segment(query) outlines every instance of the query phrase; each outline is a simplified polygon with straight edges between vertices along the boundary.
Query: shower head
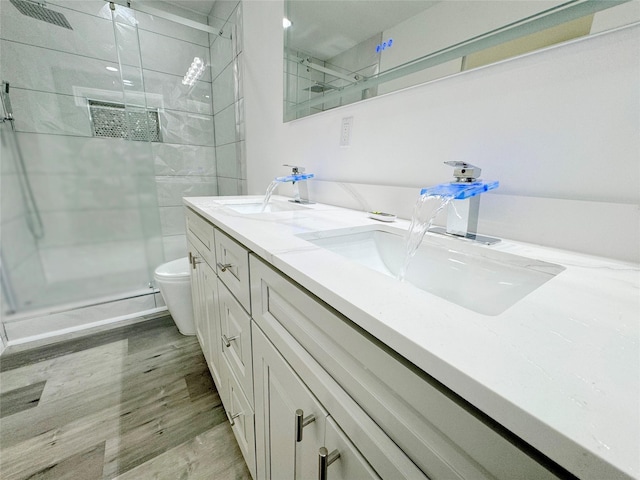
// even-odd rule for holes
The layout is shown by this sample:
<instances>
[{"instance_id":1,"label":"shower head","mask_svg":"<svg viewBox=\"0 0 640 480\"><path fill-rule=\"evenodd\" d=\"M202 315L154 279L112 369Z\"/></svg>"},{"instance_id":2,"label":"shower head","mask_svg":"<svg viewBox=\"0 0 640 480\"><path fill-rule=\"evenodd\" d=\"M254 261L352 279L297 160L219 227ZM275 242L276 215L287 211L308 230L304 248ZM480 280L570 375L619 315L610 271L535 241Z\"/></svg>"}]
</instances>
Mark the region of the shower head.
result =
<instances>
[{"instance_id":1,"label":"shower head","mask_svg":"<svg viewBox=\"0 0 640 480\"><path fill-rule=\"evenodd\" d=\"M323 93L332 90L341 90L341 88L330 84L318 81L316 81L315 84L310 87L303 89L310 91L314 93Z\"/></svg>"},{"instance_id":2,"label":"shower head","mask_svg":"<svg viewBox=\"0 0 640 480\"><path fill-rule=\"evenodd\" d=\"M73 30L71 26L64 15L58 12L49 9L45 7L45 3L32 0L9 0L18 10L18 11L24 15L44 21L51 24Z\"/></svg>"}]
</instances>

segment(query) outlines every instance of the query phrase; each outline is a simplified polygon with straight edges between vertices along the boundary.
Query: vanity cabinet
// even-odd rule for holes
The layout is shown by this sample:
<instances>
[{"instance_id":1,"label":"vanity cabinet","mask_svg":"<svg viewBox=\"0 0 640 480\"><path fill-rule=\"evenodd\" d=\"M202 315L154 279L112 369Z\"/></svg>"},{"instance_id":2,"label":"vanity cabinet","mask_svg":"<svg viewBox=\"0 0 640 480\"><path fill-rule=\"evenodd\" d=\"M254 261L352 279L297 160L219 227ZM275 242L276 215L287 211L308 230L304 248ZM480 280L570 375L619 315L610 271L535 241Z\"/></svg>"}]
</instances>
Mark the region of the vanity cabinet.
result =
<instances>
[{"instance_id":1,"label":"vanity cabinet","mask_svg":"<svg viewBox=\"0 0 640 480\"><path fill-rule=\"evenodd\" d=\"M253 315L254 320L321 403L382 478L408 478L457 479L552 479L557 477L524 451L528 447L504 431L468 404L424 373L261 260L251 256L251 267ZM256 410L258 417L263 408L256 395Z\"/></svg>"},{"instance_id":2,"label":"vanity cabinet","mask_svg":"<svg viewBox=\"0 0 640 480\"><path fill-rule=\"evenodd\" d=\"M561 469L404 358L283 274L217 227L212 228L213 239L201 238L188 229L189 249L205 260L194 263L193 298L198 335L235 435L254 479L322 478L320 454L326 455L326 478L443 479L552 479L564 473ZM195 223L200 234L210 231L188 216L188 225Z\"/></svg>"},{"instance_id":3,"label":"vanity cabinet","mask_svg":"<svg viewBox=\"0 0 640 480\"><path fill-rule=\"evenodd\" d=\"M192 296L196 334L236 439L250 471L255 478L255 433L253 407L253 374L251 352L250 316L246 309L250 308L249 297L248 250L215 228L203 218L187 208L186 213L187 236L190 262L192 266Z\"/></svg>"}]
</instances>

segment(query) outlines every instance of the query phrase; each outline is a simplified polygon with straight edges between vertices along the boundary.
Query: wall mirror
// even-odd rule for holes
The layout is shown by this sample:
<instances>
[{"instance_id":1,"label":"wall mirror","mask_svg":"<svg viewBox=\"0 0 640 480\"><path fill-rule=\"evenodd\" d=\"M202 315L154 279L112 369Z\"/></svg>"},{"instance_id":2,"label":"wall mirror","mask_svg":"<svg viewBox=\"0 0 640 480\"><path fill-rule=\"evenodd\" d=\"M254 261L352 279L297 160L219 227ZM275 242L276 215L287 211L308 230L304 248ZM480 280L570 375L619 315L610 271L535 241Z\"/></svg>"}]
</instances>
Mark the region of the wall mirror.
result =
<instances>
[{"instance_id":1,"label":"wall mirror","mask_svg":"<svg viewBox=\"0 0 640 480\"><path fill-rule=\"evenodd\" d=\"M475 68L583 36L596 33L640 20L640 2L627 0L320 0L285 0L284 36L284 120L288 121L428 81Z\"/></svg>"}]
</instances>

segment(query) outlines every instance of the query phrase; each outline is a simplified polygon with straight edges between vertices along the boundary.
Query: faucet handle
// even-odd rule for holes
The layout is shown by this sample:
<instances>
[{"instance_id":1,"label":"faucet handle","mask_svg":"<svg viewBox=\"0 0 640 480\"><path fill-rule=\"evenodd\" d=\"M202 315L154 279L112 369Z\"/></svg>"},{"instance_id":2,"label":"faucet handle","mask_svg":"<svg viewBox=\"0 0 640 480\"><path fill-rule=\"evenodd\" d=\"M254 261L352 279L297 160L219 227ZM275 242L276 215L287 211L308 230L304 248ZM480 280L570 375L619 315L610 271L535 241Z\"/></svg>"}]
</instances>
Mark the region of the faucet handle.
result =
<instances>
[{"instance_id":1,"label":"faucet handle","mask_svg":"<svg viewBox=\"0 0 640 480\"><path fill-rule=\"evenodd\" d=\"M456 177L456 182L461 182L468 183L476 181L479 177L481 172L481 168L464 162L458 161L445 161L444 164L454 167L454 177Z\"/></svg>"},{"instance_id":2,"label":"faucet handle","mask_svg":"<svg viewBox=\"0 0 640 480\"><path fill-rule=\"evenodd\" d=\"M283 166L292 168L292 173L295 174L302 173L305 171L305 167L297 166L295 165L283 164Z\"/></svg>"}]
</instances>

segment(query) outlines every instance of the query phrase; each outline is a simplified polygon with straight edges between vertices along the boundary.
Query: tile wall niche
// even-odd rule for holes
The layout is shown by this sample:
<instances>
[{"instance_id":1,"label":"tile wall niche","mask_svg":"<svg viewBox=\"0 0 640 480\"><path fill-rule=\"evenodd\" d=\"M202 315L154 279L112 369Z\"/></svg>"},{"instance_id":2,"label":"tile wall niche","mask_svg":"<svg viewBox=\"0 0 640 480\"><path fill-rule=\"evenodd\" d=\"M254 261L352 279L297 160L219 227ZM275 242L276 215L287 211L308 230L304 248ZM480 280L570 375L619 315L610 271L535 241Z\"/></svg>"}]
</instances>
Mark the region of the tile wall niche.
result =
<instances>
[{"instance_id":1,"label":"tile wall niche","mask_svg":"<svg viewBox=\"0 0 640 480\"><path fill-rule=\"evenodd\" d=\"M209 24L223 32L220 36L210 35L211 69L212 83L218 189L218 195L241 195L247 192L247 181L245 147L244 108L244 94L242 86L242 74L241 69L243 52L242 37L242 4L236 0L217 0L209 17Z\"/></svg>"},{"instance_id":2,"label":"tile wall niche","mask_svg":"<svg viewBox=\"0 0 640 480\"><path fill-rule=\"evenodd\" d=\"M139 278L148 278L145 256L164 261L186 255L182 196L218 194L211 68L191 89L180 82L194 57L209 59L210 34L137 12L137 31L126 17L118 17L115 25L100 11L106 4L103 0L50 1L47 6L65 15L74 29L69 31L22 15L8 2L2 2L0 38L2 80L9 80L18 140L47 234L37 242L26 228L25 214L13 162L3 140L2 173L2 239L3 263L18 291L37 292L40 285L72 282L80 286L102 276L125 276L137 270ZM162 143L137 142L93 137L86 98L146 105L158 109ZM207 24L207 17L187 13L196 21ZM123 65L122 72L105 70L118 67L118 56ZM18 288L25 281L30 288ZM242 174L235 177L239 184Z\"/></svg>"}]
</instances>

